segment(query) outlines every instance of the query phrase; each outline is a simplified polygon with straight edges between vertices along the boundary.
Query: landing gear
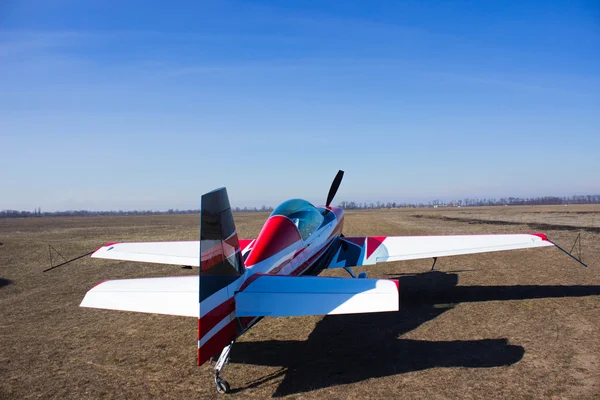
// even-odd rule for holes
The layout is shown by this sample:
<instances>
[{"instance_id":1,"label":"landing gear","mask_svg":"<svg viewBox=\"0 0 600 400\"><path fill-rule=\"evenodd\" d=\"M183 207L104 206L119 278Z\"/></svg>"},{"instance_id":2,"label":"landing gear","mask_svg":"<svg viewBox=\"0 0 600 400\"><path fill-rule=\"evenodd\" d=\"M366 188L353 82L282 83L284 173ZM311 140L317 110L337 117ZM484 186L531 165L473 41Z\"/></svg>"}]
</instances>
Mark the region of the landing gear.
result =
<instances>
[{"instance_id":1,"label":"landing gear","mask_svg":"<svg viewBox=\"0 0 600 400\"><path fill-rule=\"evenodd\" d=\"M365 272L360 272L357 277L356 275L355 275L351 268L347 267L343 267L350 275L352 278L365 279L367 278L367 273Z\"/></svg>"},{"instance_id":2,"label":"landing gear","mask_svg":"<svg viewBox=\"0 0 600 400\"><path fill-rule=\"evenodd\" d=\"M229 361L229 356L233 342L224 348L221 353L215 365L214 372L214 378L216 387L218 392L222 394L230 393L230 387L227 381L220 377L220 373L222 372Z\"/></svg>"},{"instance_id":3,"label":"landing gear","mask_svg":"<svg viewBox=\"0 0 600 400\"><path fill-rule=\"evenodd\" d=\"M350 268L346 266L347 267L343 267L346 272L348 272L352 278L356 278L356 276L352 270Z\"/></svg>"},{"instance_id":4,"label":"landing gear","mask_svg":"<svg viewBox=\"0 0 600 400\"><path fill-rule=\"evenodd\" d=\"M430 270L430 271L434 271L435 269L435 267L438 257L433 257L433 264Z\"/></svg>"}]
</instances>

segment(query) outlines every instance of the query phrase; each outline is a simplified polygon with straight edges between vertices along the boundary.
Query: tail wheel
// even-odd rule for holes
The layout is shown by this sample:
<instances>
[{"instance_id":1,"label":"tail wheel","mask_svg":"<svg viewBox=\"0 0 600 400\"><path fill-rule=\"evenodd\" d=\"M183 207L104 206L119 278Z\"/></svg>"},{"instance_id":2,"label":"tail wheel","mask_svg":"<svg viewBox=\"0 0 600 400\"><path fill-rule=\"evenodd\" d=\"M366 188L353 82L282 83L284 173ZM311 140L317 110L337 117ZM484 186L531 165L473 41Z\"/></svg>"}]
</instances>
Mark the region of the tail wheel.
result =
<instances>
[{"instance_id":1,"label":"tail wheel","mask_svg":"<svg viewBox=\"0 0 600 400\"><path fill-rule=\"evenodd\" d=\"M215 380L217 391L222 394L226 394L230 392L230 387L228 383L223 379L219 377L215 379Z\"/></svg>"}]
</instances>

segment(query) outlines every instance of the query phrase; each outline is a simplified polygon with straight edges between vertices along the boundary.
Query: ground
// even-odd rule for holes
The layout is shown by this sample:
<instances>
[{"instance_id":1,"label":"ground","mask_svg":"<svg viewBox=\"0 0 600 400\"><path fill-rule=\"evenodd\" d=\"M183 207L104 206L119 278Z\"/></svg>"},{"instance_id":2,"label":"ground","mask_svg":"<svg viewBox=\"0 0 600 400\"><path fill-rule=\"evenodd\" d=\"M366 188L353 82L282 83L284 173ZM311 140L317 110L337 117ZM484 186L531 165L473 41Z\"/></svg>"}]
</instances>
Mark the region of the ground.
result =
<instances>
[{"instance_id":1,"label":"ground","mask_svg":"<svg viewBox=\"0 0 600 400\"><path fill-rule=\"evenodd\" d=\"M401 291L400 312L363 315L264 319L234 345L231 362L224 375L232 386L231 398L374 398L443 399L546 398L593 399L600 395L600 206L546 206L358 211L346 213L345 235L409 235L543 232L569 250L578 233L582 233L584 260L591 266L586 269L553 247L438 259L434 272L428 272L432 260L387 263L368 268L370 278L399 278ZM106 279L194 274L198 271L166 266L84 258L64 267L42 274L49 263L48 243L66 257L75 257L110 241L198 240L199 218L196 214L163 216L0 219L0 398L217 398L209 364L196 367L197 327L196 319L80 308L79 304L88 289ZM256 237L267 214L235 214L239 237ZM344 276L345 271L333 271L323 275Z\"/></svg>"}]
</instances>

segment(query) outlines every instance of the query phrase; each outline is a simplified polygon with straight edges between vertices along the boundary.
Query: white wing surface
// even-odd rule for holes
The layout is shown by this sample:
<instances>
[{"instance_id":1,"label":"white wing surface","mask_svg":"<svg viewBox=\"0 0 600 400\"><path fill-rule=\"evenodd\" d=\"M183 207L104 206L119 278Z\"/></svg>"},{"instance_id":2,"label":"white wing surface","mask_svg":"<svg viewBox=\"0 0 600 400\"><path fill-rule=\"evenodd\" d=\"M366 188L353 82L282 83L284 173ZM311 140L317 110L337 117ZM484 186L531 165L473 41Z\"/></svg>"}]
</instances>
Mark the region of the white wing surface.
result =
<instances>
[{"instance_id":1,"label":"white wing surface","mask_svg":"<svg viewBox=\"0 0 600 400\"><path fill-rule=\"evenodd\" d=\"M199 267L199 258L200 248L199 241L178 241L176 242L166 242L110 243L101 247L94 252L90 257L117 260L176 265ZM243 254L248 251L253 240L247 239L243 239L238 241Z\"/></svg>"},{"instance_id":2,"label":"white wing surface","mask_svg":"<svg viewBox=\"0 0 600 400\"><path fill-rule=\"evenodd\" d=\"M129 279L109 281L102 282L87 292L80 306L94 308L162 314L194 317L199 318L199 276L193 276Z\"/></svg>"},{"instance_id":3,"label":"white wing surface","mask_svg":"<svg viewBox=\"0 0 600 400\"><path fill-rule=\"evenodd\" d=\"M183 241L179 242L155 242L133 243L110 243L100 248L93 253L90 257L118 260L178 265L191 266L199 266L199 241Z\"/></svg>"},{"instance_id":4,"label":"white wing surface","mask_svg":"<svg viewBox=\"0 0 600 400\"><path fill-rule=\"evenodd\" d=\"M507 234L505 235L457 235L437 236L377 237L373 236L367 237L348 237L341 239L342 243L328 268L335 268L376 264L378 262L395 261L459 255L520 249L553 246L544 234Z\"/></svg>"},{"instance_id":5,"label":"white wing surface","mask_svg":"<svg viewBox=\"0 0 600 400\"><path fill-rule=\"evenodd\" d=\"M399 307L399 291L398 282L393 280L359 279L316 277L297 277L266 275L249 277L252 282L235 295L235 317L253 316L270 316L274 317L337 314L347 314L392 311L397 311ZM108 281L99 284L87 292L80 306L85 307L194 317L199 318L199 276L194 276L132 279Z\"/></svg>"}]
</instances>

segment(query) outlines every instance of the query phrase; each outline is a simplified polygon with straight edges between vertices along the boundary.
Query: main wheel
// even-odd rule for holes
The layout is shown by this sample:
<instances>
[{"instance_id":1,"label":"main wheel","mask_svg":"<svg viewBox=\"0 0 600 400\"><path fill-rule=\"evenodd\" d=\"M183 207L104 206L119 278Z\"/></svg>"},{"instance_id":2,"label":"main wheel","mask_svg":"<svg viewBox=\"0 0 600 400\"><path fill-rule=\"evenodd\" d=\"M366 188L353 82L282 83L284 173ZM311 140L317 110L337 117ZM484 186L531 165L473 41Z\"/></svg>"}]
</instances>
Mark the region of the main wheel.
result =
<instances>
[{"instance_id":1,"label":"main wheel","mask_svg":"<svg viewBox=\"0 0 600 400\"><path fill-rule=\"evenodd\" d=\"M230 389L230 388L229 384L223 379L218 377L215 380L216 385L218 393L224 394L229 393Z\"/></svg>"}]
</instances>

